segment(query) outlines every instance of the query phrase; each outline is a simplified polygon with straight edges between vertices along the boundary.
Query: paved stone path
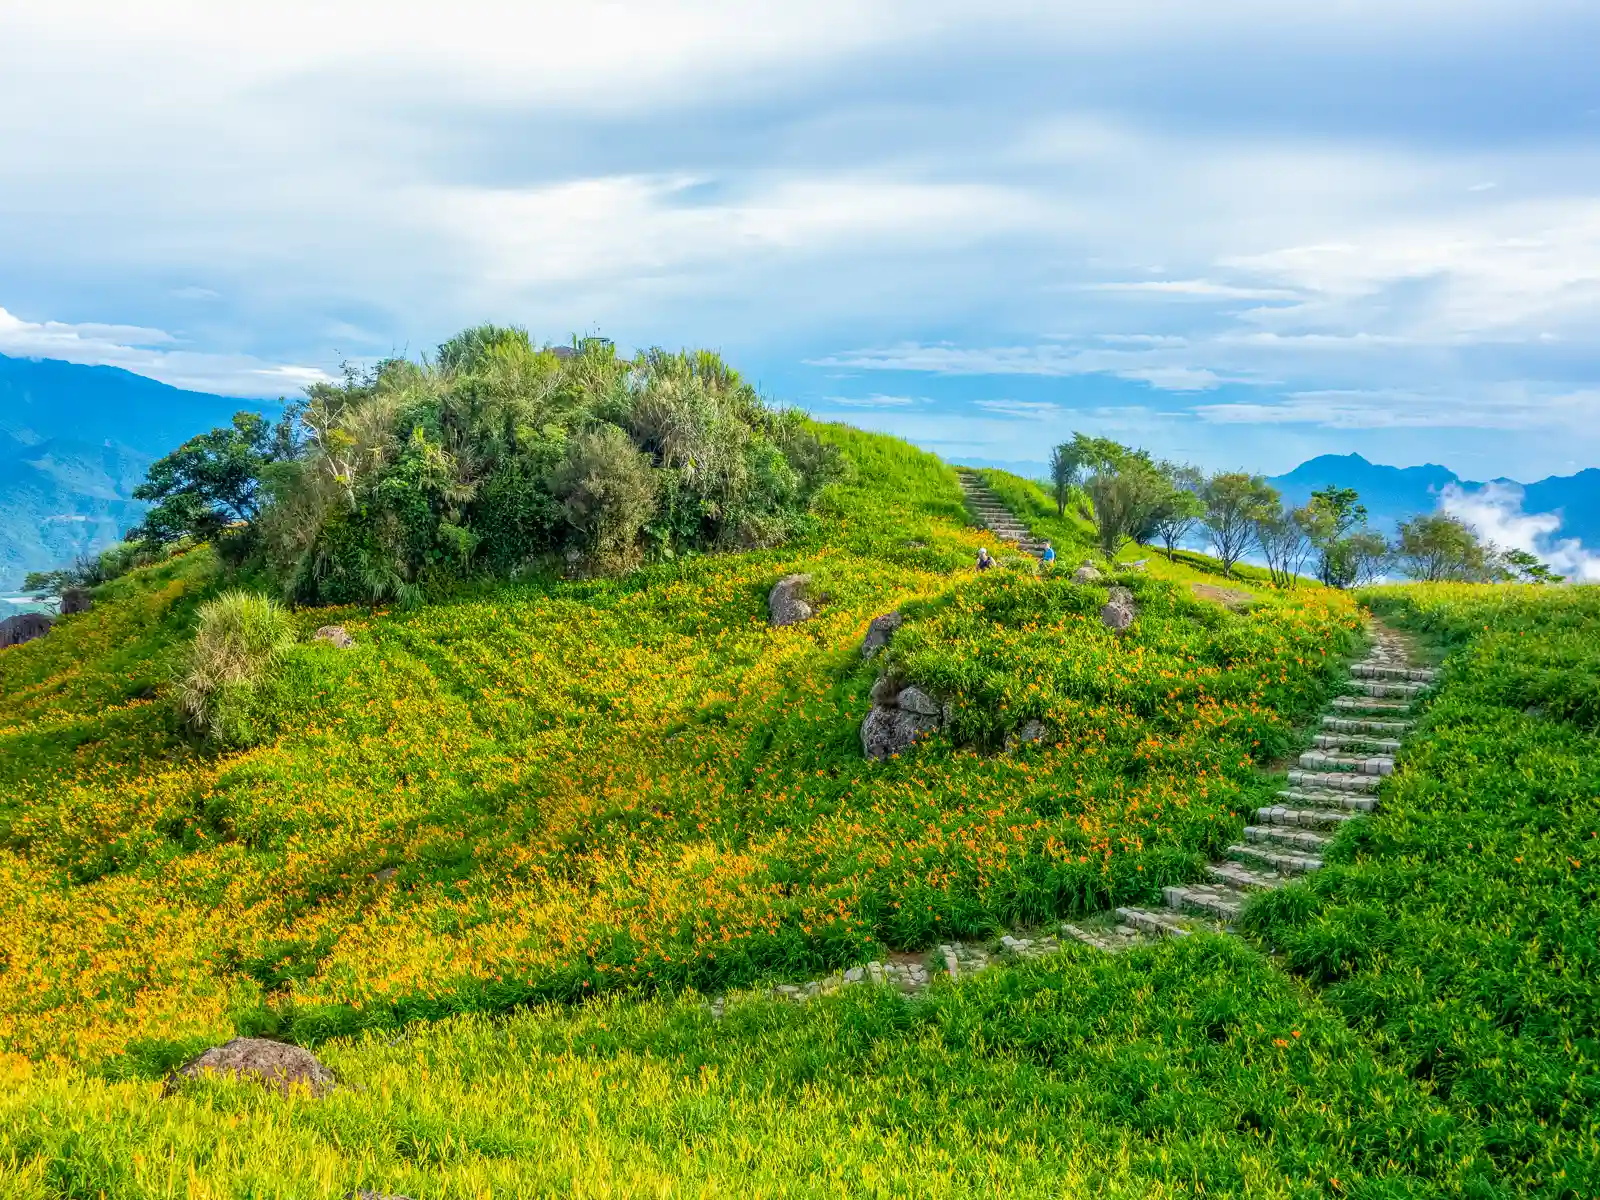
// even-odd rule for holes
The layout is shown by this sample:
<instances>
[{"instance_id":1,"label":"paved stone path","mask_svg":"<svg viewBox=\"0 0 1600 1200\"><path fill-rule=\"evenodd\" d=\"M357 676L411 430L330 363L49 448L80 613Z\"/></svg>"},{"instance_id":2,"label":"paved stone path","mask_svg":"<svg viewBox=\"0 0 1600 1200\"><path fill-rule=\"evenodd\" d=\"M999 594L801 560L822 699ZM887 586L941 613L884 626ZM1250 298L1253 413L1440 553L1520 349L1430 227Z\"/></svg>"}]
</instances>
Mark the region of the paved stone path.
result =
<instances>
[{"instance_id":1,"label":"paved stone path","mask_svg":"<svg viewBox=\"0 0 1600 1200\"><path fill-rule=\"evenodd\" d=\"M977 473L966 470L957 470L960 484L968 505L982 527L989 530L1002 540L1015 543L1024 551L1036 557L1042 553L1045 543L1043 539L1036 538L988 487Z\"/></svg>"}]
</instances>

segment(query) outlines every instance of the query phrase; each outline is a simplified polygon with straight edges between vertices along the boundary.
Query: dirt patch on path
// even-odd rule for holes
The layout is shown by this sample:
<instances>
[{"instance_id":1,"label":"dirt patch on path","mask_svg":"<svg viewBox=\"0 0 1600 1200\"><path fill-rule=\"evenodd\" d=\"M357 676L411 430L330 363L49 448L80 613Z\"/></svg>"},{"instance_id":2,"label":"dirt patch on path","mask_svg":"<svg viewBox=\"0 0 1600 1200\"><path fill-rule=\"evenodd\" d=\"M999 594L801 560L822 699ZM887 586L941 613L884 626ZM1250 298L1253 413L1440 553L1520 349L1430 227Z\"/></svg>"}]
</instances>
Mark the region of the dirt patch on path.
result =
<instances>
[{"instance_id":1,"label":"dirt patch on path","mask_svg":"<svg viewBox=\"0 0 1600 1200\"><path fill-rule=\"evenodd\" d=\"M1202 583L1192 583L1190 587L1193 594L1202 599L1209 600L1235 611L1241 611L1248 608L1257 602L1257 598L1248 592Z\"/></svg>"}]
</instances>

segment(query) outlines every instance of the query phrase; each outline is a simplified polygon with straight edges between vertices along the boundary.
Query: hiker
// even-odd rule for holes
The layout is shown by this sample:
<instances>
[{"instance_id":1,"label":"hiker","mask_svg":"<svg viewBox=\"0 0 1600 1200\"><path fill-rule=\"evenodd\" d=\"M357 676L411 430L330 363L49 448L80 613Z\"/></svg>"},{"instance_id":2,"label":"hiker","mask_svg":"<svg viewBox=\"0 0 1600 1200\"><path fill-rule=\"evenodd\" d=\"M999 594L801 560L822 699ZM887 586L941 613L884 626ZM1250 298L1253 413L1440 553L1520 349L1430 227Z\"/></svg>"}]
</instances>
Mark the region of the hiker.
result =
<instances>
[{"instance_id":1,"label":"hiker","mask_svg":"<svg viewBox=\"0 0 1600 1200\"><path fill-rule=\"evenodd\" d=\"M1056 555L1050 542L1046 539L1040 556L1042 564L1048 567L1054 564L1056 560Z\"/></svg>"},{"instance_id":2,"label":"hiker","mask_svg":"<svg viewBox=\"0 0 1600 1200\"><path fill-rule=\"evenodd\" d=\"M980 548L977 559L976 566L976 570L980 572L987 570L996 565L987 548Z\"/></svg>"}]
</instances>

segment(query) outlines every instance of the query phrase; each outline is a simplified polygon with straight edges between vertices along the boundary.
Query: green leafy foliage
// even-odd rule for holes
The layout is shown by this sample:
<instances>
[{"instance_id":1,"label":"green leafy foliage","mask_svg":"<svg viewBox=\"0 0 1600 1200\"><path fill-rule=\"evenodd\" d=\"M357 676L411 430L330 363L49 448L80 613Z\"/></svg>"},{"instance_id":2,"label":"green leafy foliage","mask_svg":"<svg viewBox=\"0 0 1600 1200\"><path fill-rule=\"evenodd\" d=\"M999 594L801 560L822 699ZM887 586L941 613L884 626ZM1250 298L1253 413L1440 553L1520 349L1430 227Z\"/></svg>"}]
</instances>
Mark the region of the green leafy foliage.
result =
<instances>
[{"instance_id":1,"label":"green leafy foliage","mask_svg":"<svg viewBox=\"0 0 1600 1200\"><path fill-rule=\"evenodd\" d=\"M1478 1129L1502 1179L1533 1195L1588 1196L1600 1185L1600 953L1600 592L1595 589L1447 585L1377 589L1364 596L1387 619L1444 647L1445 682L1420 731L1412 735L1376 818L1359 826L1306 888L1270 896L1248 914L1254 928L1380 1051Z\"/></svg>"}]
</instances>

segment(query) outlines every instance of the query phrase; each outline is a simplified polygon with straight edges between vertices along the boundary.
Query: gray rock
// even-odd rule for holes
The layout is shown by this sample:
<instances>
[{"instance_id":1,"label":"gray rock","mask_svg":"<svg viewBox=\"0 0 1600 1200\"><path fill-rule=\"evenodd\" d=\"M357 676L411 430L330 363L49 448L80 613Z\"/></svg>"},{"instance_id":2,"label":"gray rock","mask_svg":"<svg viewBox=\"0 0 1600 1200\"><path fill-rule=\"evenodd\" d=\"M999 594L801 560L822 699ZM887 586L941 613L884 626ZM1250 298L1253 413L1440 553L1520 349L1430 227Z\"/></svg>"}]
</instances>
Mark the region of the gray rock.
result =
<instances>
[{"instance_id":1,"label":"gray rock","mask_svg":"<svg viewBox=\"0 0 1600 1200\"><path fill-rule=\"evenodd\" d=\"M340 624L320 627L313 636L313 641L324 642L328 643L339 649L345 649L353 647L356 642Z\"/></svg>"},{"instance_id":2,"label":"gray rock","mask_svg":"<svg viewBox=\"0 0 1600 1200\"><path fill-rule=\"evenodd\" d=\"M65 589L61 594L60 603L60 614L64 616L86 611L92 607L92 597L87 589L74 587Z\"/></svg>"},{"instance_id":3,"label":"gray rock","mask_svg":"<svg viewBox=\"0 0 1600 1200\"><path fill-rule=\"evenodd\" d=\"M883 706L875 706L870 710L861 727L861 737L864 754L870 759L881 760L908 750L918 741L936 732L940 726L939 717Z\"/></svg>"},{"instance_id":4,"label":"gray rock","mask_svg":"<svg viewBox=\"0 0 1600 1200\"><path fill-rule=\"evenodd\" d=\"M1135 607L1132 593L1127 587L1113 585L1109 589L1109 603L1131 609Z\"/></svg>"},{"instance_id":5,"label":"gray rock","mask_svg":"<svg viewBox=\"0 0 1600 1200\"><path fill-rule=\"evenodd\" d=\"M894 611L874 618L870 623L861 648L862 658L869 659L888 644L893 634L903 624L903 618L900 612Z\"/></svg>"},{"instance_id":6,"label":"gray rock","mask_svg":"<svg viewBox=\"0 0 1600 1200\"><path fill-rule=\"evenodd\" d=\"M936 718L941 717L941 706L934 698L915 686L909 686L901 689L896 698L896 705L900 710Z\"/></svg>"},{"instance_id":7,"label":"gray rock","mask_svg":"<svg viewBox=\"0 0 1600 1200\"><path fill-rule=\"evenodd\" d=\"M1043 722L1037 719L1029 719L1006 739L1006 748L1013 751L1022 745L1043 742L1047 733L1047 728Z\"/></svg>"},{"instance_id":8,"label":"gray rock","mask_svg":"<svg viewBox=\"0 0 1600 1200\"><path fill-rule=\"evenodd\" d=\"M1101 580L1101 574L1093 565L1085 564L1076 571L1072 578L1075 583L1084 584L1093 583Z\"/></svg>"},{"instance_id":9,"label":"gray rock","mask_svg":"<svg viewBox=\"0 0 1600 1200\"><path fill-rule=\"evenodd\" d=\"M904 681L892 674L886 673L878 677L873 686L870 693L870 699L876 704L889 706L893 707L899 694L905 686Z\"/></svg>"},{"instance_id":10,"label":"gray rock","mask_svg":"<svg viewBox=\"0 0 1600 1200\"><path fill-rule=\"evenodd\" d=\"M50 631L55 619L44 613L19 613L0 622L0 648L18 645L46 635Z\"/></svg>"},{"instance_id":11,"label":"gray rock","mask_svg":"<svg viewBox=\"0 0 1600 1200\"><path fill-rule=\"evenodd\" d=\"M814 615L814 610L806 600L812 581L810 575L796 574L781 578L774 586L769 596L769 612L770 624L774 627L786 626L806 621Z\"/></svg>"},{"instance_id":12,"label":"gray rock","mask_svg":"<svg viewBox=\"0 0 1600 1200\"><path fill-rule=\"evenodd\" d=\"M1104 625L1118 633L1125 632L1134 622L1136 615L1134 608L1113 604L1106 604L1100 611L1100 616Z\"/></svg>"},{"instance_id":13,"label":"gray rock","mask_svg":"<svg viewBox=\"0 0 1600 1200\"><path fill-rule=\"evenodd\" d=\"M322 1096L338 1085L335 1076L305 1049L290 1044L259 1038L235 1038L224 1044L210 1049L176 1069L167 1081L166 1090L170 1095L182 1078L194 1078L204 1074L230 1075L237 1079L248 1079L287 1095L297 1087L307 1088L312 1096Z\"/></svg>"}]
</instances>

